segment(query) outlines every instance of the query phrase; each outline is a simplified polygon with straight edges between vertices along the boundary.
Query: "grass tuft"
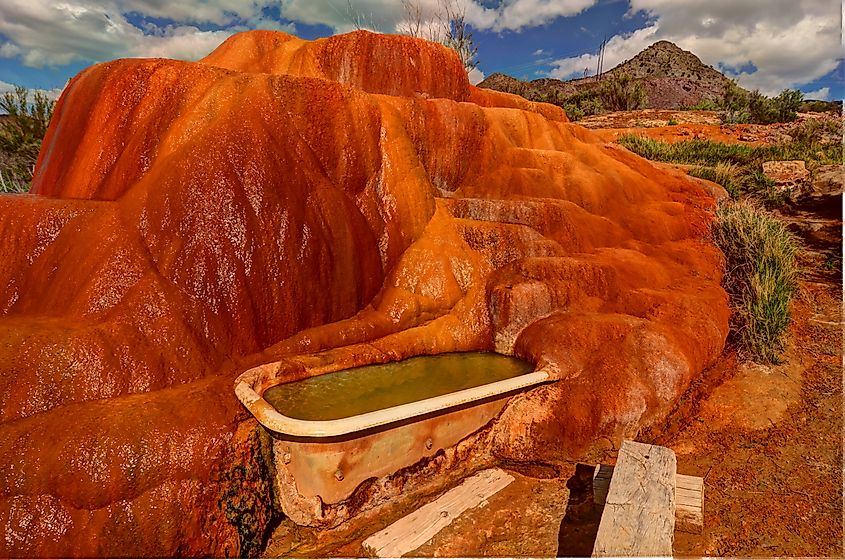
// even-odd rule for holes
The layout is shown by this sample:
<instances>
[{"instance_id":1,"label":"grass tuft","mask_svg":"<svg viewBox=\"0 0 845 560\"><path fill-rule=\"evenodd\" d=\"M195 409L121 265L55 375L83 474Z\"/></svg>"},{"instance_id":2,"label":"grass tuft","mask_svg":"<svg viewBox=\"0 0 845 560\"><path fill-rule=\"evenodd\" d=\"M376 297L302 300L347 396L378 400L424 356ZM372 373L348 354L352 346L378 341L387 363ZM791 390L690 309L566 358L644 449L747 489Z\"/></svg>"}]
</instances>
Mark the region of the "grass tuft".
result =
<instances>
[{"instance_id":1,"label":"grass tuft","mask_svg":"<svg viewBox=\"0 0 845 560\"><path fill-rule=\"evenodd\" d=\"M31 181L20 177L11 172L4 173L2 169L0 169L0 194L17 194L29 192L31 185Z\"/></svg>"},{"instance_id":2,"label":"grass tuft","mask_svg":"<svg viewBox=\"0 0 845 560\"><path fill-rule=\"evenodd\" d=\"M706 166L695 167L689 171L689 175L714 182L722 186L734 199L739 193L739 189L740 168L736 164L721 162L712 167Z\"/></svg>"},{"instance_id":3,"label":"grass tuft","mask_svg":"<svg viewBox=\"0 0 845 560\"><path fill-rule=\"evenodd\" d=\"M724 253L726 261L723 285L730 296L733 312L731 320L731 334L741 353L756 361L777 364L784 349L786 331L790 321L790 302L797 288L799 243L783 224L752 202L730 202L719 206L714 227L714 240Z\"/></svg>"}]
</instances>

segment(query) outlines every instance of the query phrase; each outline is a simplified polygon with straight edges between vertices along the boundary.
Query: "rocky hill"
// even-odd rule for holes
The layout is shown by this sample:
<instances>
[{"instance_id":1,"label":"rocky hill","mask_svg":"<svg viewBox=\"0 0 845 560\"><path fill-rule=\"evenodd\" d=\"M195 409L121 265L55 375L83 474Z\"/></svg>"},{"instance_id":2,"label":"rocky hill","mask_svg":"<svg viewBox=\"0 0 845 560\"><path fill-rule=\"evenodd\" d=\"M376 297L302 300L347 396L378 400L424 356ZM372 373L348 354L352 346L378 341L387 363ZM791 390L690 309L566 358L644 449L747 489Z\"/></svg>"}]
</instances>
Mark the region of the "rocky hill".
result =
<instances>
[{"instance_id":1,"label":"rocky hill","mask_svg":"<svg viewBox=\"0 0 845 560\"><path fill-rule=\"evenodd\" d=\"M695 54L684 50L667 41L658 41L628 60L605 72L598 81L595 76L567 81L546 78L526 82L498 73L492 75L480 83L479 87L519 94L531 99L540 99L551 96L568 96L598 88L602 82L626 74L642 81L646 92L646 108L675 109L696 105L706 100L714 100L720 97L728 78L712 67L703 63Z\"/></svg>"}]
</instances>

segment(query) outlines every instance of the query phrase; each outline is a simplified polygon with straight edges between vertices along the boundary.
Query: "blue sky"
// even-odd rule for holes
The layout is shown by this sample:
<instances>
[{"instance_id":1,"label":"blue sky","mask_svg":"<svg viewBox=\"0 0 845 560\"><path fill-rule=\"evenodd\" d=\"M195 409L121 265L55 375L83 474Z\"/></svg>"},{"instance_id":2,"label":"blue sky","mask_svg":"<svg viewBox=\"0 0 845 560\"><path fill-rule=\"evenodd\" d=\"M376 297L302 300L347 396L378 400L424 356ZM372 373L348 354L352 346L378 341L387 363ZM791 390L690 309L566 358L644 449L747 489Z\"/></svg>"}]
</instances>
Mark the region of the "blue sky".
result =
<instances>
[{"instance_id":1,"label":"blue sky","mask_svg":"<svg viewBox=\"0 0 845 560\"><path fill-rule=\"evenodd\" d=\"M426 18L434 18L439 2L450 1L462 5L478 46L479 70L472 79L500 71L526 80L542 77L566 78L581 75L585 67L594 72L598 45L606 37L605 69L627 59L659 39L669 40L737 79L742 86L773 94L786 87L796 87L816 98L843 98L842 6L837 0L524 0L415 0ZM406 16L401 0L189 0L174 2L163 0L4 0L0 15L0 90L19 84L58 93L68 79L92 63L128 56L161 56L191 60L202 57L231 34L248 29L277 29L312 39L354 29L354 20L378 31L397 32Z\"/></svg>"}]
</instances>

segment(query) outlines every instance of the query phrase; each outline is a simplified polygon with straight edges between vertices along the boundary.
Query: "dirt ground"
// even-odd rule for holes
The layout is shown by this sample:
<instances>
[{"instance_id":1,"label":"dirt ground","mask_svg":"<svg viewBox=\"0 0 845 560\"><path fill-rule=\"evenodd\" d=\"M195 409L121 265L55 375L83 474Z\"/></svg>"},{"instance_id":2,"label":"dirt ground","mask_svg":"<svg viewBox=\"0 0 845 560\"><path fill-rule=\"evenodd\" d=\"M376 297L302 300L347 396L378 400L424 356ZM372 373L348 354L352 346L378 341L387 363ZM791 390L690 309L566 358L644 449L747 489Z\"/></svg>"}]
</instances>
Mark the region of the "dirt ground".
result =
<instances>
[{"instance_id":1,"label":"dirt ground","mask_svg":"<svg viewBox=\"0 0 845 560\"><path fill-rule=\"evenodd\" d=\"M782 363L769 367L741 361L730 350L690 388L664 423L642 433L636 439L669 447L676 452L679 473L703 477L705 498L704 528L701 534L675 533L675 554L681 556L843 556L843 413L842 196L789 205L780 212L807 247L800 257L803 271L799 294L793 304L789 346ZM479 507L469 510L412 555L416 556L475 557L509 557L590 556L600 513L592 504L589 467L573 465L562 471L511 472L517 480ZM417 504L398 504L394 510L366 528L317 533L282 523L271 539L264 556L360 556L362 540L414 509Z\"/></svg>"},{"instance_id":2,"label":"dirt ground","mask_svg":"<svg viewBox=\"0 0 845 560\"><path fill-rule=\"evenodd\" d=\"M677 111L648 109L635 111L605 113L584 118L577 123L591 130L604 141L613 142L622 135L631 134L644 135L653 139L671 143L694 139L707 139L718 142L757 145L789 140L789 132L806 120L819 120L836 119L834 115L821 113L799 113L797 120L792 123L778 123L769 125L743 124L724 125L720 123L718 112L712 111Z\"/></svg>"}]
</instances>

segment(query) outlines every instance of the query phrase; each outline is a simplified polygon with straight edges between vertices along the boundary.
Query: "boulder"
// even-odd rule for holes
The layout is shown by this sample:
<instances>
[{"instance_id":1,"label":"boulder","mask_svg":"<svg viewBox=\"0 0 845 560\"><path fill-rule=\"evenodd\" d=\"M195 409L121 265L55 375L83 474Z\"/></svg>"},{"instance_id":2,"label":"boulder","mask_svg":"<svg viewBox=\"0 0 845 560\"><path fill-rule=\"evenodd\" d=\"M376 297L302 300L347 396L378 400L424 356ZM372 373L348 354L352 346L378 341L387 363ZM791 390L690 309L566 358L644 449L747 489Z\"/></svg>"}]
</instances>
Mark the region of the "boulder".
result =
<instances>
[{"instance_id":1,"label":"boulder","mask_svg":"<svg viewBox=\"0 0 845 560\"><path fill-rule=\"evenodd\" d=\"M763 172L766 176L775 182L776 186L779 190L790 192L799 192L805 187L810 177L810 173L803 160L798 160L794 161L767 161L762 164Z\"/></svg>"},{"instance_id":2,"label":"boulder","mask_svg":"<svg viewBox=\"0 0 845 560\"><path fill-rule=\"evenodd\" d=\"M845 186L845 167L841 164L834 164L820 166L814 170L812 184L808 194L813 197L825 197L841 195L843 192L843 186Z\"/></svg>"}]
</instances>

